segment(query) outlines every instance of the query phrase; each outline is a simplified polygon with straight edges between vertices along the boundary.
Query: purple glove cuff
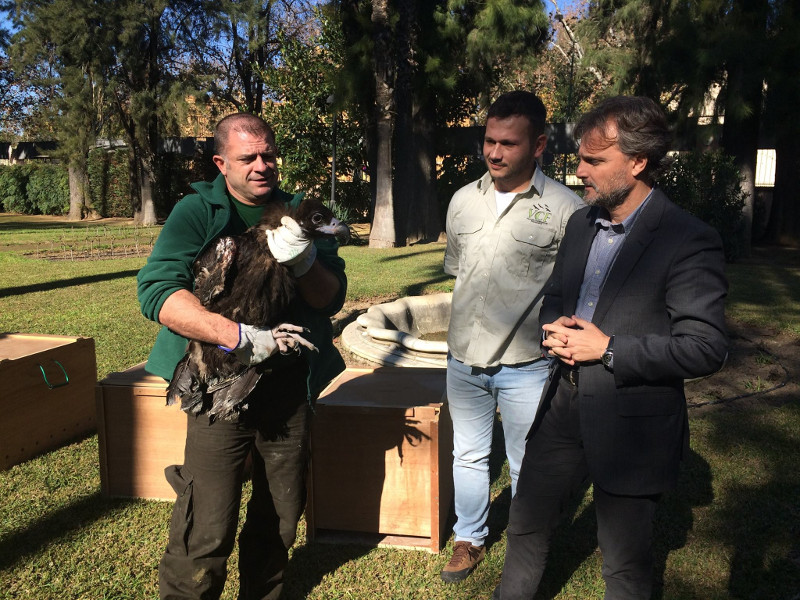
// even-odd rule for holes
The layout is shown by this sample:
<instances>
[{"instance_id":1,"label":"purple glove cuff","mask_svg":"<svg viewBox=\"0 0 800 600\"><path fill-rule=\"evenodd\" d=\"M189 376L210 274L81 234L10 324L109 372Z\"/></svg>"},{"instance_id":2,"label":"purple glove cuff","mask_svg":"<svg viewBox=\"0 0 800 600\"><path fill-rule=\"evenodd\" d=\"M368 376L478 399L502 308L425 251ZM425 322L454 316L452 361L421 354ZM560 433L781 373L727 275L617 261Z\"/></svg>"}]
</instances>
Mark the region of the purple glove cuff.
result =
<instances>
[{"instance_id":1,"label":"purple glove cuff","mask_svg":"<svg viewBox=\"0 0 800 600\"><path fill-rule=\"evenodd\" d=\"M241 323L238 324L238 340L236 346L232 348L224 347L226 346L218 345L217 347L228 353L230 353L237 349L241 343Z\"/></svg>"}]
</instances>

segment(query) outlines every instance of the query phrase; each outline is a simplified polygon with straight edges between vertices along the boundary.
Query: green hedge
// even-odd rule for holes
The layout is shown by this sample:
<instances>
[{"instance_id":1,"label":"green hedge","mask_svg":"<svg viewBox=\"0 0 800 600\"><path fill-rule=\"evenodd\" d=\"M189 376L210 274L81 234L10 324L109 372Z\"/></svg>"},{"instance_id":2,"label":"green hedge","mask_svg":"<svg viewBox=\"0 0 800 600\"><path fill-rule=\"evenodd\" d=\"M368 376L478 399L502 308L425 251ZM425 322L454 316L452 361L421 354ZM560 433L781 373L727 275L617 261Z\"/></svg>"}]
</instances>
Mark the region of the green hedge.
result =
<instances>
[{"instance_id":1,"label":"green hedge","mask_svg":"<svg viewBox=\"0 0 800 600\"><path fill-rule=\"evenodd\" d=\"M15 165L11 166L0 166L0 202L4 211L21 213L26 214L32 214L34 209L33 205L28 200L26 189L30 174L34 167L31 165Z\"/></svg>"},{"instance_id":2,"label":"green hedge","mask_svg":"<svg viewBox=\"0 0 800 600\"><path fill-rule=\"evenodd\" d=\"M741 177L731 158L719 151L682 153L675 157L657 184L672 201L715 228L722 238L726 260L733 261L742 255L745 247L742 211L746 195L741 189ZM564 167L563 156L557 156L554 163L544 168L546 174L560 181ZM577 166L577 155L567 155L567 171L574 173Z\"/></svg>"},{"instance_id":3,"label":"green hedge","mask_svg":"<svg viewBox=\"0 0 800 600\"><path fill-rule=\"evenodd\" d=\"M68 172L65 166L54 164L41 164L31 172L26 190L28 199L36 208L37 214L54 215L63 215L68 213L70 201Z\"/></svg>"},{"instance_id":4,"label":"green hedge","mask_svg":"<svg viewBox=\"0 0 800 600\"><path fill-rule=\"evenodd\" d=\"M744 250L742 211L746 195L740 188L741 178L731 158L719 152L682 154L675 159L658 184L673 201L717 229L723 240L726 259L731 261L741 256ZM67 169L64 165L48 164L26 164L20 165L0 166L0 210L27 214L63 215L69 212L69 190ZM126 149L107 150L95 149L90 153L88 164L90 191L94 208L104 217L132 217L129 155ZM171 154L160 156L157 166L156 204L159 215L166 216L180 197L191 192L189 184L195 181L214 179L217 172L209 157L200 155L190 158ZM443 219L449 199L459 187L481 176L486 167L480 160L447 157L440 168L437 184ZM351 184L337 183L337 203L340 208L363 218L369 211L369 185L357 180Z\"/></svg>"},{"instance_id":5,"label":"green hedge","mask_svg":"<svg viewBox=\"0 0 800 600\"><path fill-rule=\"evenodd\" d=\"M741 189L742 178L731 157L719 152L693 152L680 155L674 159L668 170L659 180L658 185L672 201L712 226L719 232L723 242L726 260L732 261L743 255L745 244L742 212L747 194Z\"/></svg>"},{"instance_id":6,"label":"green hedge","mask_svg":"<svg viewBox=\"0 0 800 600\"><path fill-rule=\"evenodd\" d=\"M91 196L94 207L103 217L133 217L132 193L130 182L130 157L127 149L119 148L114 150L96 149L90 152L88 166ZM191 157L173 153L165 153L158 156L155 166L155 174L154 199L158 215L163 217L167 216L178 200L183 196L192 192L190 184L197 181L212 180L219 173L210 156L199 153Z\"/></svg>"},{"instance_id":7,"label":"green hedge","mask_svg":"<svg viewBox=\"0 0 800 600\"><path fill-rule=\"evenodd\" d=\"M68 174L65 167L55 164L35 164L0 166L0 203L4 211L26 214L36 214L59 215L66 214L69 209L69 193Z\"/></svg>"},{"instance_id":8,"label":"green hedge","mask_svg":"<svg viewBox=\"0 0 800 600\"><path fill-rule=\"evenodd\" d=\"M175 153L166 153L159 155L156 165L156 184L154 190L156 209L159 216L166 217L178 201L184 196L195 191L189 186L193 183L201 181L211 181L219 175L219 170L213 162L210 153L206 154L199 152L192 156L187 156Z\"/></svg>"},{"instance_id":9,"label":"green hedge","mask_svg":"<svg viewBox=\"0 0 800 600\"><path fill-rule=\"evenodd\" d=\"M69 213L69 180L66 165L27 163L22 165L0 166L0 210L25 214L63 215ZM132 218L134 212L131 187L129 154L126 148L110 150L99 148L90 152L87 166L88 170L90 193L94 209L103 217L117 217ZM199 154L193 157L186 157L176 154L164 154L159 156L156 167L157 180L154 191L157 213L162 216L168 215L175 203L184 195L191 192L190 182L214 179L218 173L210 157Z\"/></svg>"},{"instance_id":10,"label":"green hedge","mask_svg":"<svg viewBox=\"0 0 800 600\"><path fill-rule=\"evenodd\" d=\"M133 208L131 200L130 169L128 150L123 148L108 150L101 148L90 150L87 167L89 180L90 193L94 209L103 217L124 217L129 218L133 216Z\"/></svg>"}]
</instances>

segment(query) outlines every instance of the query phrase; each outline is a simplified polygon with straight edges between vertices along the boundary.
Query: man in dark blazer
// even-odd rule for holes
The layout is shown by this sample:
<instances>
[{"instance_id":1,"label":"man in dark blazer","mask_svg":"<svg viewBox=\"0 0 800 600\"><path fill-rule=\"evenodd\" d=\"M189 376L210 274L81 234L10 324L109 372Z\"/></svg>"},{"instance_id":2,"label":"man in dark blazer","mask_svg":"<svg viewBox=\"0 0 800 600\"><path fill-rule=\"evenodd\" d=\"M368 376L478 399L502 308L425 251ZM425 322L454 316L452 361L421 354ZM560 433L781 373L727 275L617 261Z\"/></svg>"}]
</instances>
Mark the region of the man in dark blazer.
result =
<instances>
[{"instance_id":1,"label":"man in dark blazer","mask_svg":"<svg viewBox=\"0 0 800 600\"><path fill-rule=\"evenodd\" d=\"M527 442L516 493L511 506L505 565L494 599L532 600L545 567L551 535L571 492L588 480L592 481L607 600L650 599L652 588L652 522L659 495L676 485L680 460L688 450L689 432L683 380L710 374L722 366L728 348L724 325L724 300L727 289L721 240L716 232L669 201L654 185L671 139L663 112L652 100L639 97L617 97L604 101L580 120L574 133L580 142L578 176L584 182L587 207L574 213L569 222L545 294L540 316L544 349L556 360Z\"/></svg>"}]
</instances>

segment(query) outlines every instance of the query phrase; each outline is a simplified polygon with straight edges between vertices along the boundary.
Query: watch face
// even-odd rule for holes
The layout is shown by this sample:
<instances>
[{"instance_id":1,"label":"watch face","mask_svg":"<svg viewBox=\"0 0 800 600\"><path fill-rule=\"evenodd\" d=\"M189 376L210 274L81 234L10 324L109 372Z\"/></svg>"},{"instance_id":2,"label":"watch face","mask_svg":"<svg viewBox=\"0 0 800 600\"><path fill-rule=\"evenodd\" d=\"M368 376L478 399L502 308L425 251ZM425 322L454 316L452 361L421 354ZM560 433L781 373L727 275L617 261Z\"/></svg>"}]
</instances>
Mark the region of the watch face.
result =
<instances>
[{"instance_id":1,"label":"watch face","mask_svg":"<svg viewBox=\"0 0 800 600\"><path fill-rule=\"evenodd\" d=\"M608 367L609 366L611 362L613 357L613 353L609 351L605 351L602 355L601 359L604 366Z\"/></svg>"}]
</instances>

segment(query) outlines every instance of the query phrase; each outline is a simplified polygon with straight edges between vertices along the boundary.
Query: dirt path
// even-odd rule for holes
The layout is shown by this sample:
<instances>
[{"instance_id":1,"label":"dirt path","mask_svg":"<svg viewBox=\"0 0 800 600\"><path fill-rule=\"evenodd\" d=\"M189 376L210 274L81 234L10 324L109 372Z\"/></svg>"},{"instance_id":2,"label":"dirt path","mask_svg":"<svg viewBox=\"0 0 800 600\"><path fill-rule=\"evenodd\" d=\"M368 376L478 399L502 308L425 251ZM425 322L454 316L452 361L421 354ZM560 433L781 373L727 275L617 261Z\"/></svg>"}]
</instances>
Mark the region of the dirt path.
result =
<instances>
[{"instance_id":1,"label":"dirt path","mask_svg":"<svg viewBox=\"0 0 800 600\"><path fill-rule=\"evenodd\" d=\"M788 334L778 334L768 330L745 326L736 322L729 322L730 349L728 360L721 371L709 377L687 383L686 388L687 401L693 413L727 405L742 406L755 402L761 403L780 404L800 397L800 384L797 377L800 372L800 340ZM379 298L368 302L348 303L336 318L335 343L345 359L347 365L353 367L374 367L379 366L354 355L343 348L339 336L343 328L371 305L391 300L395 298Z\"/></svg>"},{"instance_id":2,"label":"dirt path","mask_svg":"<svg viewBox=\"0 0 800 600\"><path fill-rule=\"evenodd\" d=\"M798 378L800 371L800 340L788 334L779 334L768 330L745 326L736 322L728 322L731 345L727 362L721 371L710 377L697 381L689 382L686 387L687 400L693 411L701 411L719 405L743 405L754 402L778 404L797 399L800 393Z\"/></svg>"}]
</instances>

